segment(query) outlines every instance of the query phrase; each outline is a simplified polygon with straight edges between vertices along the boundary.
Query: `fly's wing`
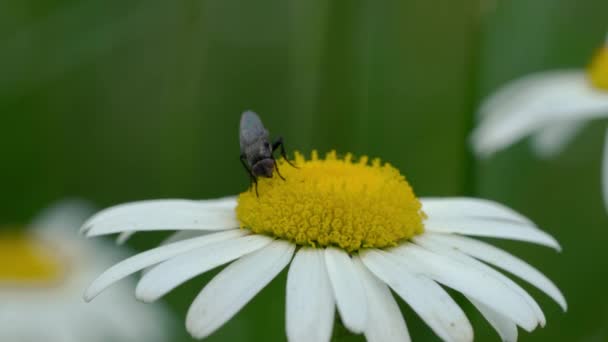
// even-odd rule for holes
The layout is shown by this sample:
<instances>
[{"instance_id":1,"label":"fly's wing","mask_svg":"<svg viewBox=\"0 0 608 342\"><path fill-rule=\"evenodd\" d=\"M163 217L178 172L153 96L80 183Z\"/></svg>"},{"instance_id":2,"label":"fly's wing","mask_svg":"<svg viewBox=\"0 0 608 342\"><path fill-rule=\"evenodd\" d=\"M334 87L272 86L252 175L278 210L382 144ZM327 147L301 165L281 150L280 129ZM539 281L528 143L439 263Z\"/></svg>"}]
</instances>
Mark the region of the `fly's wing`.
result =
<instances>
[{"instance_id":1,"label":"fly's wing","mask_svg":"<svg viewBox=\"0 0 608 342\"><path fill-rule=\"evenodd\" d=\"M241 153L245 152L247 147L253 144L258 141L262 138L267 138L268 133L264 127L261 120L257 114L251 111L244 111L241 117L240 124L240 130L239 134L240 138L240 147Z\"/></svg>"}]
</instances>

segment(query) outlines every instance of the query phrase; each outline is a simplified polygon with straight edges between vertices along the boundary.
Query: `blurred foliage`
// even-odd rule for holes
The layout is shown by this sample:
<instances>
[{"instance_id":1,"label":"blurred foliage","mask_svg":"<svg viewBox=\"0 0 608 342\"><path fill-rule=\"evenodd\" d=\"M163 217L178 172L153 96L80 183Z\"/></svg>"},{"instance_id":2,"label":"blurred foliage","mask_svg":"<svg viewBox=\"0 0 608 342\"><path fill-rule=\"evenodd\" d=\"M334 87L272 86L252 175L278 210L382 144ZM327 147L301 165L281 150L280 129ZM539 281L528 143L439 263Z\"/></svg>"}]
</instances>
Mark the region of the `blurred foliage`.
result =
<instances>
[{"instance_id":1,"label":"blurred foliage","mask_svg":"<svg viewBox=\"0 0 608 342\"><path fill-rule=\"evenodd\" d=\"M258 110L272 134L284 136L288 150L331 150L378 156L402 169L420 196L474 195L495 199L525 213L556 236L564 246L563 254L517 243L501 244L546 272L562 289L571 304L567 315L541 293L533 291L547 314L548 327L530 334L522 333L521 341L603 341L608 339L608 300L603 291L608 265L606 218L599 190L602 131L595 124L556 160L536 161L524 143L476 166L468 151L467 136L474 119L474 111L481 98L503 83L536 70L583 66L605 35L608 4L605 0L385 1L211 1L94 1L88 0L0 1L0 152L2 163L0 220L5 223L23 223L49 202L68 196L88 197L101 207L132 200L169 197L208 198L244 191L249 182L238 161L238 118L243 109ZM210 340L284 340L285 274L281 275ZM181 317L209 274L188 282L166 298ZM436 339L407 306L402 306L415 341ZM477 341L499 339L469 304L464 304L475 326ZM158 240L157 234L140 234L130 244L142 250Z\"/></svg>"}]
</instances>

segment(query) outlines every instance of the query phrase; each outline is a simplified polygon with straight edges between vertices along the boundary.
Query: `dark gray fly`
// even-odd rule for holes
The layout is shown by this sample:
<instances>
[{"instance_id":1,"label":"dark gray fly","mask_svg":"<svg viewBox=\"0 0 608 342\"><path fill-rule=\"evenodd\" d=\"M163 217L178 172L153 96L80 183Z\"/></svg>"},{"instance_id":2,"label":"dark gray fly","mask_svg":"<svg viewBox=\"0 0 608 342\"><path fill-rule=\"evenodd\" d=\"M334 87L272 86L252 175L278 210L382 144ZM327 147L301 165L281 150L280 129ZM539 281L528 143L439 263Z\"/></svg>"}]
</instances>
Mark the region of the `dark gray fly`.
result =
<instances>
[{"instance_id":1,"label":"dark gray fly","mask_svg":"<svg viewBox=\"0 0 608 342\"><path fill-rule=\"evenodd\" d=\"M278 137L271 145L269 138L269 132L265 128L261 120L257 114L251 111L244 111L241 117L240 124L240 160L249 175L251 180L255 185L256 195L259 196L257 186L257 177L264 177L271 178L275 170L280 178L284 180L284 178L280 173L273 152L280 147L280 151L281 155L290 165L295 167L287 158L283 142L282 137Z\"/></svg>"}]
</instances>

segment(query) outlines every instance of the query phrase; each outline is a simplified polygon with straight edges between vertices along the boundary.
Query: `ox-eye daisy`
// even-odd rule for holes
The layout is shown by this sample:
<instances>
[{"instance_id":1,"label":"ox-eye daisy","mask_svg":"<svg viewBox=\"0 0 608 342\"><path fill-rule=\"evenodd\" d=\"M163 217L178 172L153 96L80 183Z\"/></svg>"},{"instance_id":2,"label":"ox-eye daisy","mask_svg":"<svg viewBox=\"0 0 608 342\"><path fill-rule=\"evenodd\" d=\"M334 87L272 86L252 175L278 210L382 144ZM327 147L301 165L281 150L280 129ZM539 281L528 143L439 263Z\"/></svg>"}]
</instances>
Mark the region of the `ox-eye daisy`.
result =
<instances>
[{"instance_id":1,"label":"ox-eye daisy","mask_svg":"<svg viewBox=\"0 0 608 342\"><path fill-rule=\"evenodd\" d=\"M102 241L86 241L76 234L78 228L93 211L89 206L79 201L64 201L46 210L31 224L30 229L18 230L0 227L0 341L43 341L58 342L81 341L170 341L171 318L161 305L151 308L135 300L130 293L128 284L124 284L101 296L97 305L86 305L81 298L82 287L87 285L99 273L127 254L123 249L118 249Z\"/></svg>"},{"instance_id":2,"label":"ox-eye daisy","mask_svg":"<svg viewBox=\"0 0 608 342\"><path fill-rule=\"evenodd\" d=\"M481 119L479 126L473 131L471 141L476 154L482 157L486 157L508 146L529 135L533 136L532 142L533 150L541 157L550 157L560 152L583 128L585 123L589 120L608 117L608 35L605 44L594 57L586 70L556 70L535 73L514 81L501 88L482 103L479 110ZM608 133L604 144L603 169L603 191L604 199L608 206Z\"/></svg>"},{"instance_id":3,"label":"ox-eye daisy","mask_svg":"<svg viewBox=\"0 0 608 342\"><path fill-rule=\"evenodd\" d=\"M410 186L397 169L378 160L368 163L366 156L354 161L351 155L340 158L331 152L322 160L314 152L310 161L296 153L295 168L287 167L283 160L278 162L285 181L277 177L259 180L259 198L253 190L242 193L236 198L201 201L179 200L158 200L129 203L104 210L87 221L83 227L88 236L134 231L173 230L179 231L162 245L125 260L103 273L85 292L85 300L91 300L110 285L135 272L146 269L135 290L136 297L145 302L153 302L186 281L223 264L233 261L206 285L192 303L186 318L187 330L195 337L204 339L229 320L280 272L289 265L286 288L286 333L289 341L328 341L332 334L336 308L345 327L354 333L362 333L370 341L406 341L410 339L404 318L389 288L405 301L440 338L446 341L473 341L473 329L464 312L443 287L448 287L463 293L491 323L505 341L517 340L517 325L528 332L545 325L545 318L538 304L524 289L488 264L510 272L545 292L565 310L567 303L557 287L540 272L522 260L487 243L463 235L521 240L560 249L556 240L515 211L494 202L468 198L416 198Z\"/></svg>"}]
</instances>

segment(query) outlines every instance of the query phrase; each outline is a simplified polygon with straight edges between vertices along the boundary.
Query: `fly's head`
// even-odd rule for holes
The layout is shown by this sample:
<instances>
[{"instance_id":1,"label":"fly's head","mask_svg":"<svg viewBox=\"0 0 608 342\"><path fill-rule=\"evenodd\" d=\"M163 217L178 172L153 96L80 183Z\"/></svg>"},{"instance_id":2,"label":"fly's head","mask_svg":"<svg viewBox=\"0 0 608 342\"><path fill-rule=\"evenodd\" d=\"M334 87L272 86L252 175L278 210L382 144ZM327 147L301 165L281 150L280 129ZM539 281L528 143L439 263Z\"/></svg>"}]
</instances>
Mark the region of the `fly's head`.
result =
<instances>
[{"instance_id":1,"label":"fly's head","mask_svg":"<svg viewBox=\"0 0 608 342\"><path fill-rule=\"evenodd\" d=\"M270 178L273 176L273 172L275 167L275 163L273 159L267 158L265 159L260 160L254 164L252 168L252 172L255 177L265 177Z\"/></svg>"}]
</instances>

